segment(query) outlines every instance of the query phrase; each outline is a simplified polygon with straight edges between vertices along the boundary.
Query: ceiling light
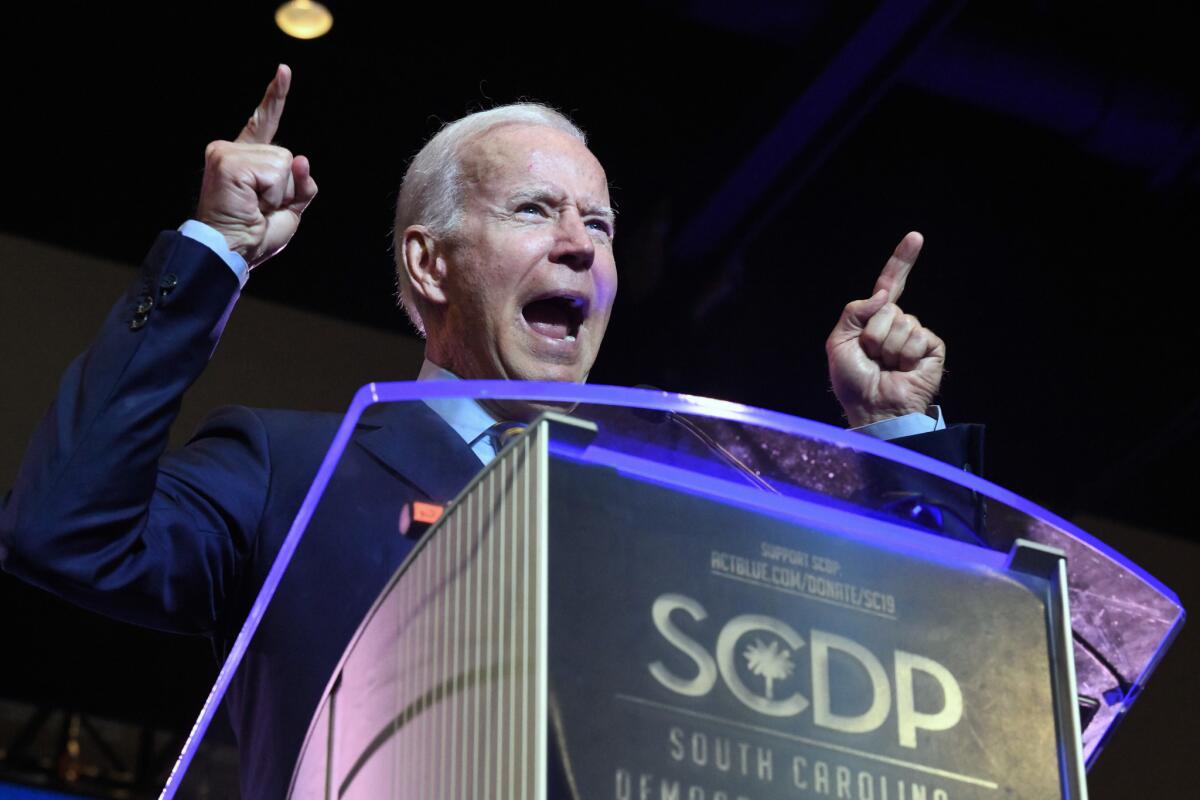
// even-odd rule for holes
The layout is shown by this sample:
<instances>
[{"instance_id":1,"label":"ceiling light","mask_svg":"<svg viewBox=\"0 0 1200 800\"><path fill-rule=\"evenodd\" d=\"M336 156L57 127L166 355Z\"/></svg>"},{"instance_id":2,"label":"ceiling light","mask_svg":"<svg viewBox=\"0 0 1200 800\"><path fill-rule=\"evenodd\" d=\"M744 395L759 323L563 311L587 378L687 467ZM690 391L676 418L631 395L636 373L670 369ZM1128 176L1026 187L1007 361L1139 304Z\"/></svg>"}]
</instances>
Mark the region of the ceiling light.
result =
<instances>
[{"instance_id":1,"label":"ceiling light","mask_svg":"<svg viewBox=\"0 0 1200 800\"><path fill-rule=\"evenodd\" d=\"M278 8L275 16L275 20L279 28L288 35L300 39L313 39L322 36L332 28L333 16L325 6L312 0L291 0Z\"/></svg>"}]
</instances>

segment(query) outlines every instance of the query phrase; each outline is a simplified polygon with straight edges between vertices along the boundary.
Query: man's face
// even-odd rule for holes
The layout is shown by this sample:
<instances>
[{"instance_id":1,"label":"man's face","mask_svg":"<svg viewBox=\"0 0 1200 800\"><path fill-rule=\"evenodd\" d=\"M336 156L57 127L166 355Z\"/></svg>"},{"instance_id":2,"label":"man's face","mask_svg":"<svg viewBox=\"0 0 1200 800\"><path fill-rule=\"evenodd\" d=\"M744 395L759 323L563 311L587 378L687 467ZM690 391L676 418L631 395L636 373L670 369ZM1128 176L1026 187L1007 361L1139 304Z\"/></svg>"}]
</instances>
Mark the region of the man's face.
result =
<instances>
[{"instance_id":1,"label":"man's face","mask_svg":"<svg viewBox=\"0 0 1200 800\"><path fill-rule=\"evenodd\" d=\"M612 246L614 224L604 171L590 151L574 137L553 128L524 124L493 127L466 145L461 160L465 199L461 221L446 252L445 322L436 333L438 355L462 378L583 382L599 351L615 298L617 278Z\"/></svg>"}]
</instances>

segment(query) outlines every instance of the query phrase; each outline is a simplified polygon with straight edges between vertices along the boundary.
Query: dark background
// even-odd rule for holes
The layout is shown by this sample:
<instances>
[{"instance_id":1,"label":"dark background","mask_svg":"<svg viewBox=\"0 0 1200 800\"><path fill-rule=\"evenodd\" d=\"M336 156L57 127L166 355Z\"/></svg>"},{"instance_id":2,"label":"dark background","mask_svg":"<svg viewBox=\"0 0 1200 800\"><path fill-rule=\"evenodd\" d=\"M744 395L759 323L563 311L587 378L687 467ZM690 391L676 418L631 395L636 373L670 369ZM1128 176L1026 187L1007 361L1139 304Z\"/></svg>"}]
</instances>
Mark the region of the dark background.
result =
<instances>
[{"instance_id":1,"label":"dark background","mask_svg":"<svg viewBox=\"0 0 1200 800\"><path fill-rule=\"evenodd\" d=\"M441 124L472 110L530 97L573 115L607 170L620 216L616 245L622 288L593 382L648 385L724 398L835 423L839 414L825 375L823 341L845 301L867 296L888 254L906 230L921 229L928 242L901 304L948 341L943 403L949 419L988 423L988 477L1070 518L1103 519L1132 534L1125 551L1188 599L1198 596L1194 571L1197 536L1189 502L1200 409L1194 357L1197 347L1194 239L1200 200L1200 110L1194 36L1183 6L1054 2L672 2L510 5L482 12L449 5L328 3L337 18L331 34L312 43L287 39L272 23L273 2L212 0L196 6L60 6L7 11L1 34L4 96L1 232L134 266L158 230L175 226L192 212L206 142L236 134L280 60L294 67L294 83L278 141L311 159L321 191L287 253L253 275L246 295L409 336L395 302L389 250L392 202L407 159ZM59 651L71 678L39 668L32 676L6 657L4 695L67 696L80 706L186 722L210 676L202 644L126 633L0 577L13 643L34 631L63 631ZM1136 729L1139 708L1093 774L1092 797L1127 797L1131 786L1163 798L1186 770L1164 752L1186 755L1198 739L1185 722L1194 711L1195 679L1177 665L1196 652L1187 632L1163 665L1186 683L1146 693L1179 714ZM56 327L56 299L2 293L4 315L32 309L45 328ZM3 393L22 392L22 380L5 369ZM142 659L110 659L109 647L148 653ZM347 395L333 392L312 404L343 408ZM0 354L27 348L34 337L0 343ZM129 662L159 665L131 679Z\"/></svg>"}]
</instances>

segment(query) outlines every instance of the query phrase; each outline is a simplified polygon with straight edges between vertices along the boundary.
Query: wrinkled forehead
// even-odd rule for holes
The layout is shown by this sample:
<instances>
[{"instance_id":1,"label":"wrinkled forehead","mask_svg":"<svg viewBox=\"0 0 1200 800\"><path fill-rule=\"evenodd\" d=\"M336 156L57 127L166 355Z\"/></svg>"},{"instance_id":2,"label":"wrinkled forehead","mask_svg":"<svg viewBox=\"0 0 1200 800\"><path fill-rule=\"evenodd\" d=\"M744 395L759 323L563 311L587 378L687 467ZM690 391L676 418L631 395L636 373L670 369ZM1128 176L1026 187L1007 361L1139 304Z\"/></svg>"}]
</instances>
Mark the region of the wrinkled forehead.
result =
<instances>
[{"instance_id":1,"label":"wrinkled forehead","mask_svg":"<svg viewBox=\"0 0 1200 800\"><path fill-rule=\"evenodd\" d=\"M583 142L566 132L547 126L522 123L497 125L482 132L464 143L460 156L461 177L465 185L482 196L494 200L531 188L552 188L581 203L608 206L609 198L606 175L600 163Z\"/></svg>"}]
</instances>

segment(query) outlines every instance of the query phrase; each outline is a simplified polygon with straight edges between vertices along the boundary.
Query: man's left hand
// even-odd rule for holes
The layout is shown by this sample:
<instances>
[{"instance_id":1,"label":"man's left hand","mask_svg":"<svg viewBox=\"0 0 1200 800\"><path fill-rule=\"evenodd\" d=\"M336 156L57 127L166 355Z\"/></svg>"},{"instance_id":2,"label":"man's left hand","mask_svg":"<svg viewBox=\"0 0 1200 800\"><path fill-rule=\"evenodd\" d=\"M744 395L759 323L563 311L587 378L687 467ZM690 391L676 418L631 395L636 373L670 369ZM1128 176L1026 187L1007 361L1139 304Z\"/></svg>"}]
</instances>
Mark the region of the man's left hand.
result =
<instances>
[{"instance_id":1,"label":"man's left hand","mask_svg":"<svg viewBox=\"0 0 1200 800\"><path fill-rule=\"evenodd\" d=\"M915 412L925 412L938 391L944 369L945 346L943 341L911 315L904 313L897 304L923 243L921 234L910 231L899 244L880 275L870 298L848 303L826 343L832 387L851 426L856 427Z\"/></svg>"}]
</instances>

